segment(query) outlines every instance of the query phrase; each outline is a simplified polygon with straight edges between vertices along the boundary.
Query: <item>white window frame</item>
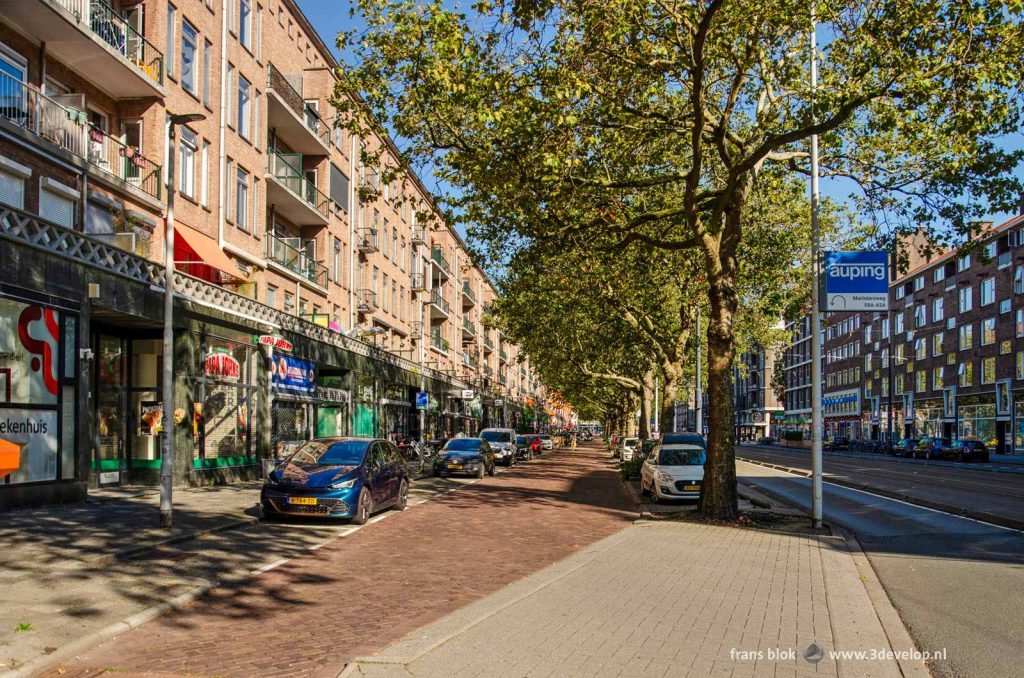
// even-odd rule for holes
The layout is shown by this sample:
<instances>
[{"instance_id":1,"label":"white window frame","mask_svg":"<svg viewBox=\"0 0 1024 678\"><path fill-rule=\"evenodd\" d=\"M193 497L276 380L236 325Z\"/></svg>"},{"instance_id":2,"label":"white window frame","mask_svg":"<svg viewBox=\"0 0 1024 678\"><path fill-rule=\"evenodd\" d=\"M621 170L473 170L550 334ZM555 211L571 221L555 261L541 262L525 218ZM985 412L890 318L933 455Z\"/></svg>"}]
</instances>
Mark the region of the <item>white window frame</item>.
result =
<instances>
[{"instance_id":1,"label":"white window frame","mask_svg":"<svg viewBox=\"0 0 1024 678\"><path fill-rule=\"evenodd\" d=\"M196 155L199 148L199 139L195 132L183 126L179 130L180 139L178 145L179 149L178 158L179 166L177 182L179 191L185 196L194 200L196 196Z\"/></svg>"},{"instance_id":2,"label":"white window frame","mask_svg":"<svg viewBox=\"0 0 1024 678\"><path fill-rule=\"evenodd\" d=\"M253 85L243 76L238 73L237 80L237 132L244 139L251 140L251 114Z\"/></svg>"},{"instance_id":3,"label":"white window frame","mask_svg":"<svg viewBox=\"0 0 1024 678\"><path fill-rule=\"evenodd\" d=\"M165 70L168 77L175 79L175 74L176 34L177 10L173 4L168 3L166 16L167 22L167 41L165 59Z\"/></svg>"},{"instance_id":4,"label":"white window frame","mask_svg":"<svg viewBox=\"0 0 1024 678\"><path fill-rule=\"evenodd\" d=\"M995 293L995 277L990 277L990 278L983 280L981 284L980 301L980 306L986 306L995 303L996 294ZM988 289L988 293L986 293L986 289Z\"/></svg>"},{"instance_id":5,"label":"white window frame","mask_svg":"<svg viewBox=\"0 0 1024 678\"><path fill-rule=\"evenodd\" d=\"M211 68L213 43L204 37L203 46L202 65L201 100L204 105L209 108L210 104L211 72Z\"/></svg>"},{"instance_id":6,"label":"white window frame","mask_svg":"<svg viewBox=\"0 0 1024 678\"><path fill-rule=\"evenodd\" d=\"M200 166L201 179L200 180L200 203L205 207L209 207L209 154L210 142L204 139L202 143Z\"/></svg>"},{"instance_id":7,"label":"white window frame","mask_svg":"<svg viewBox=\"0 0 1024 678\"><path fill-rule=\"evenodd\" d=\"M249 180L250 174L240 166L237 166L235 172L235 223L237 227L244 231L250 231L248 218L249 198Z\"/></svg>"},{"instance_id":8,"label":"white window frame","mask_svg":"<svg viewBox=\"0 0 1024 678\"><path fill-rule=\"evenodd\" d=\"M252 0L239 0L238 7L239 11L238 30L238 38L241 45L251 52L253 39L253 9ZM248 8L248 15L243 17L243 9Z\"/></svg>"},{"instance_id":9,"label":"white window frame","mask_svg":"<svg viewBox=\"0 0 1024 678\"><path fill-rule=\"evenodd\" d=\"M183 17L181 24L181 77L180 81L183 88L194 95L199 94L200 76L198 59L201 55L199 51L199 30ZM186 53L191 52L190 70L186 71ZM188 36L191 30L191 37Z\"/></svg>"}]
</instances>

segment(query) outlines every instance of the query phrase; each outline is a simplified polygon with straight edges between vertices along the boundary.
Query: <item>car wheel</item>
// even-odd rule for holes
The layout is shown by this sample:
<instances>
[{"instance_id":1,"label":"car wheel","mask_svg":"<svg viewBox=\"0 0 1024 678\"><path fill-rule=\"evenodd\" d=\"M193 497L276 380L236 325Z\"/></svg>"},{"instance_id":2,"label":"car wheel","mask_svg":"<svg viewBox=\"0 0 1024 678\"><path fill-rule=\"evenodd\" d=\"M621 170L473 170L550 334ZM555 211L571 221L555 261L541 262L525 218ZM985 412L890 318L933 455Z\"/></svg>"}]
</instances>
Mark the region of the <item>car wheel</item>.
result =
<instances>
[{"instance_id":1,"label":"car wheel","mask_svg":"<svg viewBox=\"0 0 1024 678\"><path fill-rule=\"evenodd\" d=\"M408 482L402 479L394 508L399 511L402 511L406 509L408 505Z\"/></svg>"},{"instance_id":2,"label":"car wheel","mask_svg":"<svg viewBox=\"0 0 1024 678\"><path fill-rule=\"evenodd\" d=\"M641 494L644 495L649 495L651 491L647 488L642 479L641 480L640 484Z\"/></svg>"},{"instance_id":3,"label":"car wheel","mask_svg":"<svg viewBox=\"0 0 1024 678\"><path fill-rule=\"evenodd\" d=\"M989 455L986 451L981 458L981 461L986 463L989 462Z\"/></svg>"},{"instance_id":4,"label":"car wheel","mask_svg":"<svg viewBox=\"0 0 1024 678\"><path fill-rule=\"evenodd\" d=\"M649 494L651 501L651 503L656 504L660 503L660 499L658 495L655 487L653 481L649 490Z\"/></svg>"},{"instance_id":5,"label":"car wheel","mask_svg":"<svg viewBox=\"0 0 1024 678\"><path fill-rule=\"evenodd\" d=\"M477 473L476 477L479 479L483 479L485 476L485 464L482 463L479 467Z\"/></svg>"},{"instance_id":6,"label":"car wheel","mask_svg":"<svg viewBox=\"0 0 1024 678\"><path fill-rule=\"evenodd\" d=\"M353 524L364 525L368 520L372 511L372 500L369 493L366 488L362 488L358 497L357 502L356 512L352 519Z\"/></svg>"},{"instance_id":7,"label":"car wheel","mask_svg":"<svg viewBox=\"0 0 1024 678\"><path fill-rule=\"evenodd\" d=\"M507 467L512 467L512 466L514 462L513 458L510 456L504 459L504 465Z\"/></svg>"},{"instance_id":8,"label":"car wheel","mask_svg":"<svg viewBox=\"0 0 1024 678\"><path fill-rule=\"evenodd\" d=\"M968 461L968 457L965 453L961 452L958 456L958 461L962 463Z\"/></svg>"}]
</instances>

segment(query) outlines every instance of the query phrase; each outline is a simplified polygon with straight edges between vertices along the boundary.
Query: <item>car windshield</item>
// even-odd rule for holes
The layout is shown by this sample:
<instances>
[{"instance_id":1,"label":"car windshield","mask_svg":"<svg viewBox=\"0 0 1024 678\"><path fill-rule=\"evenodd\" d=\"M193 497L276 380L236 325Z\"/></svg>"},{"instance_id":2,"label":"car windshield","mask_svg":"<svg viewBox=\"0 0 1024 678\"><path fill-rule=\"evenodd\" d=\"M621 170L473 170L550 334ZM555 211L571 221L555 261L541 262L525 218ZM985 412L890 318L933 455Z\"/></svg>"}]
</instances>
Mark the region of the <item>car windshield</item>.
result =
<instances>
[{"instance_id":1,"label":"car windshield","mask_svg":"<svg viewBox=\"0 0 1024 678\"><path fill-rule=\"evenodd\" d=\"M500 431L483 431L480 437L489 442L511 442L511 433Z\"/></svg>"},{"instance_id":2,"label":"car windshield","mask_svg":"<svg viewBox=\"0 0 1024 678\"><path fill-rule=\"evenodd\" d=\"M551 436L547 434L544 434L539 436L542 440L550 440Z\"/></svg>"},{"instance_id":3,"label":"car windshield","mask_svg":"<svg viewBox=\"0 0 1024 678\"><path fill-rule=\"evenodd\" d=\"M481 447L481 440L474 438L457 438L449 441L445 447L445 451L478 451Z\"/></svg>"},{"instance_id":4,"label":"car windshield","mask_svg":"<svg viewBox=\"0 0 1024 678\"><path fill-rule=\"evenodd\" d=\"M624 440L624 445L629 446L634 446L638 443L639 439L637 438L628 438Z\"/></svg>"},{"instance_id":5,"label":"car windshield","mask_svg":"<svg viewBox=\"0 0 1024 678\"><path fill-rule=\"evenodd\" d=\"M704 450L696 447L690 448L678 448L662 449L659 455L659 465L668 466L678 466L701 465L705 464L706 458Z\"/></svg>"},{"instance_id":6,"label":"car windshield","mask_svg":"<svg viewBox=\"0 0 1024 678\"><path fill-rule=\"evenodd\" d=\"M299 465L317 464L322 465L352 466L359 465L362 461L370 442L366 440L353 440L334 442L327 440L311 440L301 446L287 458L287 462Z\"/></svg>"}]
</instances>

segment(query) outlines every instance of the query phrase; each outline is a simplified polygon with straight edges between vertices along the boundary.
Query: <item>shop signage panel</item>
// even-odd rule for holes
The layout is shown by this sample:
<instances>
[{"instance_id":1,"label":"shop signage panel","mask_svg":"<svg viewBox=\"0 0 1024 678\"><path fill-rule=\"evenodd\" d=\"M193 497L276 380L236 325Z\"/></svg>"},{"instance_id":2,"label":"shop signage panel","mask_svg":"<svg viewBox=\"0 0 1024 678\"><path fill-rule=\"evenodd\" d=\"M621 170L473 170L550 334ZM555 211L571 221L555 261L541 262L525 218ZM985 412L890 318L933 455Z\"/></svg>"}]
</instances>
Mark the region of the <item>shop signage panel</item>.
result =
<instances>
[{"instance_id":1,"label":"shop signage panel","mask_svg":"<svg viewBox=\"0 0 1024 678\"><path fill-rule=\"evenodd\" d=\"M418 392L416 395L416 409L420 409L424 410L428 409L429 405L429 394L426 392Z\"/></svg>"},{"instance_id":2,"label":"shop signage panel","mask_svg":"<svg viewBox=\"0 0 1024 678\"><path fill-rule=\"evenodd\" d=\"M274 367L272 378L272 386L275 391L313 397L316 391L314 362L285 355L280 355L273 358Z\"/></svg>"},{"instance_id":3,"label":"shop signage panel","mask_svg":"<svg viewBox=\"0 0 1024 678\"><path fill-rule=\"evenodd\" d=\"M824 311L883 311L888 309L888 254L883 251L857 251L855 252L826 252L824 270Z\"/></svg>"},{"instance_id":4,"label":"shop signage panel","mask_svg":"<svg viewBox=\"0 0 1024 678\"><path fill-rule=\"evenodd\" d=\"M3 451L2 457L4 469L0 469L0 477L10 472L12 482L26 482L52 480L56 477L58 444L57 412L27 409L0 409L0 447Z\"/></svg>"},{"instance_id":5,"label":"shop signage panel","mask_svg":"<svg viewBox=\"0 0 1024 678\"><path fill-rule=\"evenodd\" d=\"M270 335L262 335L254 337L255 343L272 347L277 350L286 351L291 351L293 347L291 342L283 338Z\"/></svg>"},{"instance_id":6,"label":"shop signage panel","mask_svg":"<svg viewBox=\"0 0 1024 678\"><path fill-rule=\"evenodd\" d=\"M500 398L496 398L494 401L494 406L499 407L503 406L504 404L504 400Z\"/></svg>"},{"instance_id":7,"label":"shop signage panel","mask_svg":"<svg viewBox=\"0 0 1024 678\"><path fill-rule=\"evenodd\" d=\"M14 300L0 299L0 403L56 404L58 389L58 359L60 342L59 313L53 309L25 304Z\"/></svg>"},{"instance_id":8,"label":"shop signage panel","mask_svg":"<svg viewBox=\"0 0 1024 678\"><path fill-rule=\"evenodd\" d=\"M461 398L464 400L472 400L474 396L474 391L470 389L463 389L461 392Z\"/></svg>"},{"instance_id":9,"label":"shop signage panel","mask_svg":"<svg viewBox=\"0 0 1024 678\"><path fill-rule=\"evenodd\" d=\"M204 362L204 371L206 376L214 378L232 381L236 381L240 378L241 368L239 361L229 353L223 350L216 350L209 353Z\"/></svg>"}]
</instances>

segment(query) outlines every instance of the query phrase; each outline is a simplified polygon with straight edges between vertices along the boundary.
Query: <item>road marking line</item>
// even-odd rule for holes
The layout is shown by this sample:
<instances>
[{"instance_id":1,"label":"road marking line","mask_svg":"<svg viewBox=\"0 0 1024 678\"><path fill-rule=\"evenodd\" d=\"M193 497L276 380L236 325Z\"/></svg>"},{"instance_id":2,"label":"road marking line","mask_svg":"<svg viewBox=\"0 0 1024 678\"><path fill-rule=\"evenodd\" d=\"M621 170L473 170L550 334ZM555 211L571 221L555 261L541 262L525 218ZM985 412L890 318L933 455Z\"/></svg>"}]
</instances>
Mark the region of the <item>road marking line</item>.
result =
<instances>
[{"instance_id":1,"label":"road marking line","mask_svg":"<svg viewBox=\"0 0 1024 678\"><path fill-rule=\"evenodd\" d=\"M861 493L881 499L894 502L915 508L978 523L987 526L1005 530L1024 534L1024 531L969 517L920 505L857 488L850 487L845 485L828 481L823 479L823 483L834 487ZM811 477L780 468L773 468L775 470L809 480Z\"/></svg>"},{"instance_id":2,"label":"road marking line","mask_svg":"<svg viewBox=\"0 0 1024 678\"><path fill-rule=\"evenodd\" d=\"M337 537L345 537L350 535L361 529L361 526L354 526L341 531L337 535Z\"/></svg>"},{"instance_id":3,"label":"road marking line","mask_svg":"<svg viewBox=\"0 0 1024 678\"><path fill-rule=\"evenodd\" d=\"M257 576L261 574L269 571L289 562L289 559L281 559L271 563L255 570L250 573L251 576Z\"/></svg>"},{"instance_id":4,"label":"road marking line","mask_svg":"<svg viewBox=\"0 0 1024 678\"><path fill-rule=\"evenodd\" d=\"M391 513L390 510L389 512L385 512L378 515L368 520L366 524L370 524L378 522L388 517Z\"/></svg>"}]
</instances>

